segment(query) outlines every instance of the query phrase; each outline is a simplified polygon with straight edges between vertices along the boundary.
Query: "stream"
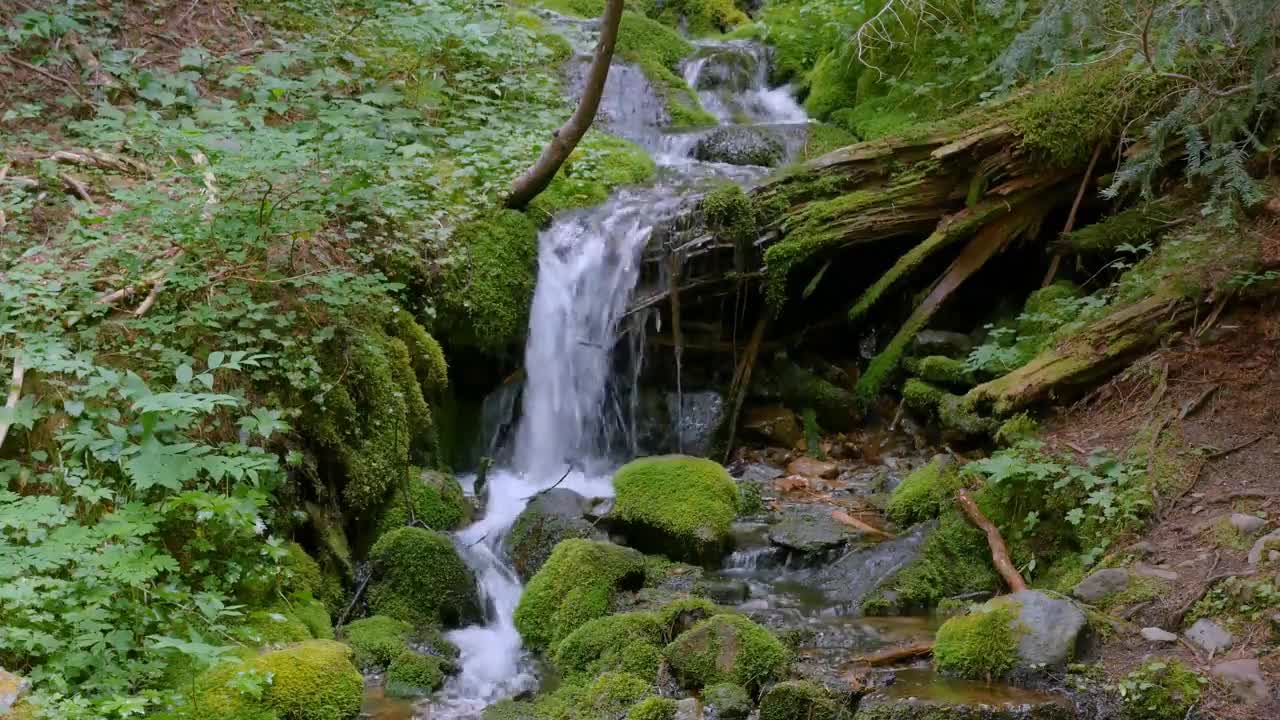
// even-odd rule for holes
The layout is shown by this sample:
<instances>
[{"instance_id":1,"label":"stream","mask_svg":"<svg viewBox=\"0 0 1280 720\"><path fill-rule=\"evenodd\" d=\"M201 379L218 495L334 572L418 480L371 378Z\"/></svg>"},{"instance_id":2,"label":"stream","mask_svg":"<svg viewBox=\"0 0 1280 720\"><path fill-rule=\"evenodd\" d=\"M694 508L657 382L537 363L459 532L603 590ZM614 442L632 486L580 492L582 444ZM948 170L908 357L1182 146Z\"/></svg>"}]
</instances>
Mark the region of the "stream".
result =
<instances>
[{"instance_id":1,"label":"stream","mask_svg":"<svg viewBox=\"0 0 1280 720\"><path fill-rule=\"evenodd\" d=\"M611 473L628 458L654 451L641 436L637 386L644 362L644 331L659 320L646 312L626 314L638 280L641 256L656 227L690 208L690 201L713 184L727 181L747 185L767 175L769 168L697 160L699 142L717 130L752 125L765 130L785 148L784 158L794 156L807 139L808 119L788 88L768 86L768 49L750 41L701 42L682 70L720 127L685 133L666 133L667 118L657 94L637 67L618 61L612 66L597 123L649 150L660 170L650 186L621 188L599 207L564 213L539 235L538 273L525 352L525 381L500 388L486 401L479 454L497 460L478 489L474 475L459 478L483 508L482 518L456 534L456 541L477 579L487 622L447 633L460 652L460 670L439 693L414 705L387 699L374 688L366 701L365 716L388 720L472 720L495 701L538 690L539 664L523 648L512 618L523 589L502 548L505 535L533 495L554 485L593 499L612 496ZM717 598L778 631L801 629L810 635L796 662L819 675L838 676L851 656L895 642L930 638L938 622L931 618L858 618L857 601L846 594L849 582L870 586L905 563L921 540L918 532L869 548L856 548L820 566L799 562L771 536L765 517L738 522L736 551L706 578L727 590L729 598ZM593 40L591 23L549 15L578 51L566 70L569 84L580 92ZM904 434L879 435L880 452L905 458L902 475L921 453ZM916 693L965 690L936 683L923 668L900 686ZM682 439L688 422L697 430L698 418L685 418L686 395L672 419ZM766 486L781 471L747 467ZM863 474L881 472L884 463L862 468Z\"/></svg>"}]
</instances>

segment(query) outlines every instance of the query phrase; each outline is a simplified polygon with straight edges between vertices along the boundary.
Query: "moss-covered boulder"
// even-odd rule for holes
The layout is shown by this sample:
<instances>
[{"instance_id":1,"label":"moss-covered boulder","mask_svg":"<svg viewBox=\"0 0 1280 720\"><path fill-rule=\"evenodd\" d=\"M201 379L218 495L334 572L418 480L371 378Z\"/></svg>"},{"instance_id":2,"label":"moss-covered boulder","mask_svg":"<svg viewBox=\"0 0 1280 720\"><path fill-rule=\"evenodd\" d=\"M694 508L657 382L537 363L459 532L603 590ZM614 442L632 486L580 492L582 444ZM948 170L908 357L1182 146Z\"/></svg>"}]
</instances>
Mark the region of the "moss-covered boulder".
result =
<instances>
[{"instance_id":1,"label":"moss-covered boulder","mask_svg":"<svg viewBox=\"0 0 1280 720\"><path fill-rule=\"evenodd\" d=\"M441 531L453 531L470 520L471 508L458 481L450 474L438 471L421 471L411 468L404 482L398 487L391 488L388 499L380 509L376 519L375 536L379 537L394 529L418 522L430 529Z\"/></svg>"},{"instance_id":2,"label":"moss-covered boulder","mask_svg":"<svg viewBox=\"0 0 1280 720\"><path fill-rule=\"evenodd\" d=\"M990 560L990 553L984 536L956 508L950 508L940 517L937 529L928 534L917 558L903 569L889 584L889 591L893 594L900 609L922 609L936 606L944 598L980 591L992 591L998 588L1000 580ZM990 501L980 493L976 499L985 512L990 512L983 505Z\"/></svg>"},{"instance_id":3,"label":"moss-covered boulder","mask_svg":"<svg viewBox=\"0 0 1280 720\"><path fill-rule=\"evenodd\" d=\"M233 631L237 638L251 645L258 646L278 646L313 639L313 635L309 628L295 616L286 612L272 610L250 611L242 623Z\"/></svg>"},{"instance_id":4,"label":"moss-covered boulder","mask_svg":"<svg viewBox=\"0 0 1280 720\"><path fill-rule=\"evenodd\" d=\"M714 461L686 456L672 455L637 459L620 468L612 479L617 498L609 520L620 527L631 544L647 552L660 552L672 558L704 563L718 560L731 544L730 527L737 513L738 494L736 485L725 469Z\"/></svg>"},{"instance_id":5,"label":"moss-covered boulder","mask_svg":"<svg viewBox=\"0 0 1280 720\"><path fill-rule=\"evenodd\" d=\"M784 357L779 357L774 364L774 370L783 399L788 407L813 409L821 427L831 431L847 431L853 429L859 418L858 401L853 392L791 362Z\"/></svg>"},{"instance_id":6,"label":"moss-covered boulder","mask_svg":"<svg viewBox=\"0 0 1280 720\"><path fill-rule=\"evenodd\" d=\"M558 544L548 560L529 582L515 612L514 620L526 646L537 650L550 648L589 620L605 616L615 593L624 588L635 589L643 584L645 559L638 551L604 542L581 539L569 539Z\"/></svg>"},{"instance_id":7,"label":"moss-covered boulder","mask_svg":"<svg viewBox=\"0 0 1280 720\"><path fill-rule=\"evenodd\" d=\"M197 680L198 691L192 700L197 717L243 720L353 720L359 715L363 693L363 678L351 662L352 650L343 644L327 640L312 640L236 662L219 665ZM262 680L263 694L256 700L228 686L227 682L238 674L254 676Z\"/></svg>"},{"instance_id":8,"label":"moss-covered boulder","mask_svg":"<svg viewBox=\"0 0 1280 720\"><path fill-rule=\"evenodd\" d=\"M760 703L760 720L836 720L849 716L840 700L824 687L811 681L799 680L778 683L770 688L763 696Z\"/></svg>"},{"instance_id":9,"label":"moss-covered boulder","mask_svg":"<svg viewBox=\"0 0 1280 720\"><path fill-rule=\"evenodd\" d=\"M679 636L665 648L664 654L676 678L684 688L699 688L725 682L736 683L753 692L769 682L781 677L789 661L789 652L781 642L767 630L743 616L732 614L720 614L703 621Z\"/></svg>"},{"instance_id":10,"label":"moss-covered boulder","mask_svg":"<svg viewBox=\"0 0 1280 720\"><path fill-rule=\"evenodd\" d=\"M949 455L935 455L928 464L913 471L894 489L886 513L894 522L904 526L937 517L945 510L953 506L955 495L962 485L955 462Z\"/></svg>"},{"instance_id":11,"label":"moss-covered boulder","mask_svg":"<svg viewBox=\"0 0 1280 720\"><path fill-rule=\"evenodd\" d=\"M374 612L409 622L417 626L440 625L451 627L482 620L482 613L473 575L447 536L418 527L401 527L381 537L369 552L375 575L368 589L369 603Z\"/></svg>"},{"instance_id":12,"label":"moss-covered boulder","mask_svg":"<svg viewBox=\"0 0 1280 720\"><path fill-rule=\"evenodd\" d=\"M1013 670L1017 662L1018 633L1016 609L1006 606L981 608L967 615L949 619L940 628L935 638L934 663L939 671L963 677L992 679L1006 676Z\"/></svg>"},{"instance_id":13,"label":"moss-covered boulder","mask_svg":"<svg viewBox=\"0 0 1280 720\"><path fill-rule=\"evenodd\" d=\"M617 672L601 674L590 686L581 708L584 712L583 717L589 717L595 720L621 720L627 716L628 711L654 692L651 683L628 673Z\"/></svg>"},{"instance_id":14,"label":"moss-covered boulder","mask_svg":"<svg viewBox=\"0 0 1280 720\"><path fill-rule=\"evenodd\" d=\"M661 615L653 612L632 612L603 617L588 621L563 638L556 647L552 660L559 671L567 678L578 676L594 677L604 672L622 671L650 681L655 680L664 642L664 628Z\"/></svg>"},{"instance_id":15,"label":"moss-covered boulder","mask_svg":"<svg viewBox=\"0 0 1280 720\"><path fill-rule=\"evenodd\" d=\"M387 692L392 695L402 697L410 697L426 695L438 689L443 685L445 673L443 664L440 658L406 649L396 656L388 666L385 679Z\"/></svg>"},{"instance_id":16,"label":"moss-covered boulder","mask_svg":"<svg viewBox=\"0 0 1280 720\"><path fill-rule=\"evenodd\" d=\"M704 707L717 718L721 720L746 720L752 709L752 700L746 689L739 685L732 683L717 683L704 688L702 695Z\"/></svg>"},{"instance_id":17,"label":"moss-covered boulder","mask_svg":"<svg viewBox=\"0 0 1280 720\"><path fill-rule=\"evenodd\" d=\"M383 615L377 615L355 621L347 625L343 631L343 640L353 648L355 664L362 670L384 669L404 650L408 648L408 639L414 628L409 623Z\"/></svg>"},{"instance_id":18,"label":"moss-covered boulder","mask_svg":"<svg viewBox=\"0 0 1280 720\"><path fill-rule=\"evenodd\" d=\"M772 167L777 165L784 159L785 151L783 143L772 133L767 130L750 126L724 126L709 133L698 141L694 148L694 157L700 160L738 165Z\"/></svg>"},{"instance_id":19,"label":"moss-covered boulder","mask_svg":"<svg viewBox=\"0 0 1280 720\"><path fill-rule=\"evenodd\" d=\"M537 227L528 216L513 210L496 210L460 226L454 232L450 245L466 255L445 268L434 299L437 315L433 329L456 345L471 347L484 351L495 351L517 345L526 328L528 311L534 287L537 250Z\"/></svg>"},{"instance_id":20,"label":"moss-covered boulder","mask_svg":"<svg viewBox=\"0 0 1280 720\"><path fill-rule=\"evenodd\" d=\"M1085 614L1069 600L1034 590L1024 590L1013 594L998 597L974 609L969 615L949 619L937 632L934 654L935 665L941 671L965 677L992 678L1014 674L1023 676L1063 667L1074 658L1087 626Z\"/></svg>"},{"instance_id":21,"label":"moss-covered boulder","mask_svg":"<svg viewBox=\"0 0 1280 720\"><path fill-rule=\"evenodd\" d=\"M626 717L627 720L675 720L679 705L675 699L652 696L642 700L631 708ZM723 720L730 720L728 717Z\"/></svg>"},{"instance_id":22,"label":"moss-covered boulder","mask_svg":"<svg viewBox=\"0 0 1280 720\"><path fill-rule=\"evenodd\" d=\"M504 541L506 549L517 575L526 582L543 566L555 547L563 540L577 538L604 539L604 534L583 516L587 505L586 499L571 490L560 488L555 488L538 495L516 519Z\"/></svg>"}]
</instances>

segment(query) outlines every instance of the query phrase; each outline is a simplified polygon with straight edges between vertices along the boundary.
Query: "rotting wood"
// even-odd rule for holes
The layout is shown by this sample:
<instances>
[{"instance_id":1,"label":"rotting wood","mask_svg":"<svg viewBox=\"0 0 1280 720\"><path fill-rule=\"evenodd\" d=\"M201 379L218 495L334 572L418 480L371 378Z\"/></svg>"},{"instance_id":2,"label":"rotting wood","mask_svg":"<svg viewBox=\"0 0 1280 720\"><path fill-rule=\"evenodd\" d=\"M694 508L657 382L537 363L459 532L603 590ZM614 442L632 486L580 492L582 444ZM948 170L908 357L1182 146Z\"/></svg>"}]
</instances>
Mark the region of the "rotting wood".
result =
<instances>
[{"instance_id":1,"label":"rotting wood","mask_svg":"<svg viewBox=\"0 0 1280 720\"><path fill-rule=\"evenodd\" d=\"M957 493L956 501L964 514L976 527L984 532L991 552L993 564L1012 593L1028 589L1026 583L1009 556L1007 546L999 530L990 519L988 519L964 488Z\"/></svg>"},{"instance_id":2,"label":"rotting wood","mask_svg":"<svg viewBox=\"0 0 1280 720\"><path fill-rule=\"evenodd\" d=\"M894 535L873 526L866 522L861 520L842 510L832 510L831 517L838 522L879 538L883 540L893 539Z\"/></svg>"},{"instance_id":3,"label":"rotting wood","mask_svg":"<svg viewBox=\"0 0 1280 720\"><path fill-rule=\"evenodd\" d=\"M767 311L761 310L747 347L735 373L729 391L732 407L728 421L728 439L726 443L725 461L728 462L728 456L734 446L737 426L743 404L750 385L752 373L758 357L768 323L769 315Z\"/></svg>"},{"instance_id":4,"label":"rotting wood","mask_svg":"<svg viewBox=\"0 0 1280 720\"><path fill-rule=\"evenodd\" d=\"M856 664L877 667L897 664L901 662L931 655L936 644L932 641L921 641L903 645L890 647L865 655L857 656L852 660Z\"/></svg>"}]
</instances>

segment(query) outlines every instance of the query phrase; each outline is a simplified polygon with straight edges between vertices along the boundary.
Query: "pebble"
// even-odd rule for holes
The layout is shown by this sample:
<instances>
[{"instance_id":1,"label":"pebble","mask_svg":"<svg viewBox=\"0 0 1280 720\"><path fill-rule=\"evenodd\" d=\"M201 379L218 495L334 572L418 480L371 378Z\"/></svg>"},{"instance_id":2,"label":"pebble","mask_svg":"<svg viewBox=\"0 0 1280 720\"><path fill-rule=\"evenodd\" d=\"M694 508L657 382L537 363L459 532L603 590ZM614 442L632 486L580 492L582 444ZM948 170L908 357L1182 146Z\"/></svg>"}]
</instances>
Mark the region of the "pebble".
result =
<instances>
[{"instance_id":1,"label":"pebble","mask_svg":"<svg viewBox=\"0 0 1280 720\"><path fill-rule=\"evenodd\" d=\"M1230 515L1229 522L1240 532L1247 535L1251 535L1263 529L1268 524L1266 519L1257 516L1241 513L1234 513Z\"/></svg>"},{"instance_id":2,"label":"pebble","mask_svg":"<svg viewBox=\"0 0 1280 720\"><path fill-rule=\"evenodd\" d=\"M1219 663L1212 668L1212 673L1226 682L1240 701L1252 704L1259 704L1267 702L1271 699L1271 689L1257 659L1241 659Z\"/></svg>"},{"instance_id":3,"label":"pebble","mask_svg":"<svg viewBox=\"0 0 1280 720\"><path fill-rule=\"evenodd\" d=\"M1256 541L1250 550L1247 557L1248 564L1252 566L1257 565L1262 559L1264 552L1270 549L1268 544L1280 545L1280 530L1274 530L1268 534L1263 536Z\"/></svg>"},{"instance_id":4,"label":"pebble","mask_svg":"<svg viewBox=\"0 0 1280 720\"><path fill-rule=\"evenodd\" d=\"M1202 618L1194 623L1184 634L1190 642L1211 655L1230 649L1234 643L1232 634L1215 622L1206 618Z\"/></svg>"},{"instance_id":5,"label":"pebble","mask_svg":"<svg viewBox=\"0 0 1280 720\"><path fill-rule=\"evenodd\" d=\"M1143 638L1151 642L1171 643L1177 641L1177 635L1157 627L1146 627L1139 632Z\"/></svg>"},{"instance_id":6,"label":"pebble","mask_svg":"<svg viewBox=\"0 0 1280 720\"><path fill-rule=\"evenodd\" d=\"M1092 573L1073 588L1072 595L1081 600L1092 603L1123 590L1129 585L1129 572L1121 568L1108 568Z\"/></svg>"}]
</instances>

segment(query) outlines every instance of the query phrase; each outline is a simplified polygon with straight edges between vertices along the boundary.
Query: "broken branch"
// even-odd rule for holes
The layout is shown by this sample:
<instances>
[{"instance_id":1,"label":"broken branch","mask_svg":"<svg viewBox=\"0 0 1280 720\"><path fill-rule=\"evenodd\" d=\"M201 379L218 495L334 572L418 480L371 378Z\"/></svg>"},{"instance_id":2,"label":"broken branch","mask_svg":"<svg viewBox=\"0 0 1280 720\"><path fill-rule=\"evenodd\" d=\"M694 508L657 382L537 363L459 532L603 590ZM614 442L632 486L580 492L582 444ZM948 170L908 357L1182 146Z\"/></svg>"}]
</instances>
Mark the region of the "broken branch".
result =
<instances>
[{"instance_id":1,"label":"broken branch","mask_svg":"<svg viewBox=\"0 0 1280 720\"><path fill-rule=\"evenodd\" d=\"M921 641L906 645L886 648L870 654L854 657L854 663L876 667L896 664L903 661L931 655L934 648L934 641Z\"/></svg>"},{"instance_id":2,"label":"broken branch","mask_svg":"<svg viewBox=\"0 0 1280 720\"><path fill-rule=\"evenodd\" d=\"M7 418L15 408L20 398L21 390L25 375L25 369L19 356L15 354L11 382L5 406ZM4 441L11 426L11 421L7 419L0 423L0 447L3 447Z\"/></svg>"},{"instance_id":3,"label":"broken branch","mask_svg":"<svg viewBox=\"0 0 1280 720\"><path fill-rule=\"evenodd\" d=\"M1011 592L1019 592L1027 589L1027 585L1009 556L1008 549L998 528L983 513L965 489L961 489L956 496L956 502L969 520L979 529L985 533L991 551L993 564L1009 588Z\"/></svg>"}]
</instances>

